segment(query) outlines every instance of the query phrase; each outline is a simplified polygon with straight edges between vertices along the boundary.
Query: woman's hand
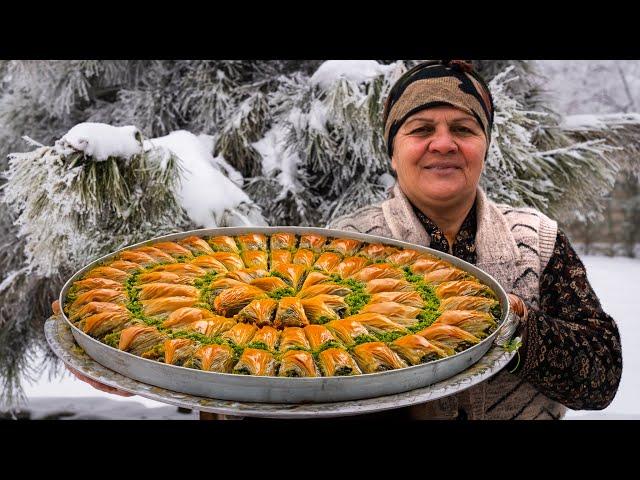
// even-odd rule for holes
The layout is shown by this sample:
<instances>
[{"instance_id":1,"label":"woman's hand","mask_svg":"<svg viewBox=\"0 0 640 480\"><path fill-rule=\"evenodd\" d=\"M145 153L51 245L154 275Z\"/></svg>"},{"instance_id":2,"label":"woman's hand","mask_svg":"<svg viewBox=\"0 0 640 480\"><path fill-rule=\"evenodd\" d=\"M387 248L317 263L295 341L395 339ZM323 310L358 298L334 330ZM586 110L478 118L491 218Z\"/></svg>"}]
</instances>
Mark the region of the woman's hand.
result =
<instances>
[{"instance_id":1,"label":"woman's hand","mask_svg":"<svg viewBox=\"0 0 640 480\"><path fill-rule=\"evenodd\" d=\"M513 294L508 293L508 296L511 310L518 316L521 318L525 318L527 314L528 310L523 300L519 297Z\"/></svg>"},{"instance_id":2,"label":"woman's hand","mask_svg":"<svg viewBox=\"0 0 640 480\"><path fill-rule=\"evenodd\" d=\"M134 394L100 383L90 378L85 376L76 370L66 365L67 370L68 370L78 379L90 385L98 390L108 393L125 397L129 397L134 396Z\"/></svg>"},{"instance_id":3,"label":"woman's hand","mask_svg":"<svg viewBox=\"0 0 640 480\"><path fill-rule=\"evenodd\" d=\"M76 370L66 365L65 366L75 377L99 390L104 392L126 397L134 396L134 394L124 391L118 389L98 382L90 378L85 376ZM59 315L61 312L60 305L58 299L52 303L52 309L55 315Z\"/></svg>"}]
</instances>

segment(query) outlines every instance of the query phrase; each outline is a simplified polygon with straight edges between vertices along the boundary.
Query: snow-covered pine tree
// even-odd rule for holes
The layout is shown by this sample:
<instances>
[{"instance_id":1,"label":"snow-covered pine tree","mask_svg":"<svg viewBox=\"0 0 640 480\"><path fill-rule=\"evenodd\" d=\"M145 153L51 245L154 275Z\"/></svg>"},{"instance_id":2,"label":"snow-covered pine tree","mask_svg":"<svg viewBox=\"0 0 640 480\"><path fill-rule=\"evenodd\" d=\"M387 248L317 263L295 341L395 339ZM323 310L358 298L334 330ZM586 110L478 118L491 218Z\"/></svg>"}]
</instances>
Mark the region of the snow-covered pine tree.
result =
<instances>
[{"instance_id":1,"label":"snow-covered pine tree","mask_svg":"<svg viewBox=\"0 0 640 480\"><path fill-rule=\"evenodd\" d=\"M569 232L576 236L578 248L588 253L594 246L597 253L635 255L638 239L638 212L639 205L636 192L639 187L640 153L638 135L640 128L638 113L640 106L640 62L627 60L588 61L575 60L571 61L538 61L541 71L547 78L547 84L552 92L551 99L554 105L565 117L562 121L563 127L569 136L577 140L600 138L616 145L624 146L613 154L620 166L616 179L615 187L602 196L600 202L607 207L602 213L574 209L567 221ZM619 219L615 222L611 221L613 216Z\"/></svg>"},{"instance_id":2,"label":"snow-covered pine tree","mask_svg":"<svg viewBox=\"0 0 640 480\"><path fill-rule=\"evenodd\" d=\"M566 134L558 122L558 118L549 108L534 110L517 101L516 97L525 98L521 95L508 95L509 84L518 80L511 67L491 79L490 85L496 106L494 129L492 142L485 172L481 182L490 197L497 201L502 201L518 206L533 206L553 217L562 219L576 207L586 210L601 211L604 206L593 201L613 186L618 165L610 155L614 148L603 139L586 139L580 143ZM539 103L541 94L537 94L535 102ZM583 175L586 170L590 175Z\"/></svg>"},{"instance_id":3,"label":"snow-covered pine tree","mask_svg":"<svg viewBox=\"0 0 640 480\"><path fill-rule=\"evenodd\" d=\"M180 179L179 162L171 151L159 148L144 150L142 136L135 127L118 127L85 123L74 127L53 147L42 146L31 152L9 155L9 168L5 174L7 180L1 200L15 214L20 236L26 238L25 253L30 273L42 276L54 274L61 268L67 269L84 264L107 251L119 249L146 235L155 236L179 230L191 224L177 197L177 190ZM97 131L107 145L87 148L85 142L90 136L89 129Z\"/></svg>"},{"instance_id":4,"label":"snow-covered pine tree","mask_svg":"<svg viewBox=\"0 0 640 480\"><path fill-rule=\"evenodd\" d=\"M517 101L520 105L528 110L548 112L552 114L556 114L552 108L548 98L549 93L546 86L544 77L538 72L537 63L532 61L520 60L481 60L473 62L474 66L478 71L488 82L511 67L511 79L505 86L505 91L507 95Z\"/></svg>"},{"instance_id":5,"label":"snow-covered pine tree","mask_svg":"<svg viewBox=\"0 0 640 480\"><path fill-rule=\"evenodd\" d=\"M630 257L637 256L636 247L640 240L640 113L619 113L613 114L570 115L563 118L562 128L574 141L584 141L588 139L599 139L619 146L608 157L614 159L620 168L616 177L616 188L605 191L598 198L601 204L607 208L605 212L591 210L569 209L566 221L577 233L584 244L580 246L588 253L591 241L596 240L600 243L609 236L611 244L604 250L597 252L613 255L623 254ZM609 221L614 209L621 208L622 217L621 225L616 225ZM613 200L612 195L618 197Z\"/></svg>"},{"instance_id":6,"label":"snow-covered pine tree","mask_svg":"<svg viewBox=\"0 0 640 480\"><path fill-rule=\"evenodd\" d=\"M475 66L488 78L494 78L510 67L511 71L497 94L506 94L512 104L515 100L526 117L530 117L534 122L523 123L529 141L535 148L535 153L531 151L522 158L514 158L509 163L520 170L516 176L521 182L514 189L523 188L531 191L523 196L524 204L532 205L556 218L564 225L572 220L576 211L583 212L594 218L600 217L606 205L598 199L613 188L616 172L623 166L619 163L622 157L616 153L617 149L627 150L614 128L601 130L599 135L579 135L564 122L562 116L557 112L549 82L540 63L535 61L478 61ZM532 155L538 158L533 166L526 161ZM500 149L508 154L512 150L508 144Z\"/></svg>"},{"instance_id":7,"label":"snow-covered pine tree","mask_svg":"<svg viewBox=\"0 0 640 480\"><path fill-rule=\"evenodd\" d=\"M607 158L616 162L621 175L629 181L633 178L640 181L640 113L618 113L611 114L569 115L562 119L561 128L570 139L575 142L598 141L604 142L615 147ZM584 217L592 221L599 219L598 211L594 211ZM600 193L600 197L611 192L609 189Z\"/></svg>"},{"instance_id":8,"label":"snow-covered pine tree","mask_svg":"<svg viewBox=\"0 0 640 480\"><path fill-rule=\"evenodd\" d=\"M52 147L41 146L28 153L9 155L9 168L2 174L7 180L0 201L13 218L20 251L12 258L2 258L4 268L8 268L0 286L0 388L7 403L16 392L16 372L27 367L35 343L42 346L42 321L47 318L50 305L67 277L84 264L113 250L160 234L181 231L192 224L177 198L177 187L180 178L176 158L172 152L157 147L144 152L142 136L134 127L113 127L104 125L98 130L104 139L102 145L87 144L87 127L96 128L95 124L81 124L73 129Z\"/></svg>"},{"instance_id":9,"label":"snow-covered pine tree","mask_svg":"<svg viewBox=\"0 0 640 480\"><path fill-rule=\"evenodd\" d=\"M56 297L66 279L75 271L92 260L122 247L161 235L201 226L264 225L260 211L242 190L221 172L226 171L238 181L239 173L221 159L212 159L209 141L185 131L177 131L163 137L145 140L137 128L131 126L115 127L104 124L82 123L74 127L51 147L39 145L32 152L11 154L0 201L12 222L7 241L0 255L3 272L0 293L0 403L14 404L20 397L19 372L30 374L30 361L35 349L45 347L42 324L50 312L50 304Z\"/></svg>"},{"instance_id":10,"label":"snow-covered pine tree","mask_svg":"<svg viewBox=\"0 0 640 480\"><path fill-rule=\"evenodd\" d=\"M591 114L610 114L639 112L640 106L640 63L636 60L540 60L536 62L541 73L545 76L551 99L555 108L564 115Z\"/></svg>"},{"instance_id":11,"label":"snow-covered pine tree","mask_svg":"<svg viewBox=\"0 0 640 480\"><path fill-rule=\"evenodd\" d=\"M382 136L381 113L383 98L392 81L402 70L402 64L382 65L374 61L364 62L333 61L324 63L310 76L299 73L282 82L279 89L271 95L270 104L274 106L274 122L265 137L254 145L263 157L263 178L254 179L249 188L273 224L325 225L329 219L382 198L386 185L380 180L387 177L390 170Z\"/></svg>"},{"instance_id":12,"label":"snow-covered pine tree","mask_svg":"<svg viewBox=\"0 0 640 480\"><path fill-rule=\"evenodd\" d=\"M610 155L618 161L619 167L640 178L640 113L617 113L611 114L570 115L562 118L561 129L575 141L601 140L613 145L617 149Z\"/></svg>"}]
</instances>

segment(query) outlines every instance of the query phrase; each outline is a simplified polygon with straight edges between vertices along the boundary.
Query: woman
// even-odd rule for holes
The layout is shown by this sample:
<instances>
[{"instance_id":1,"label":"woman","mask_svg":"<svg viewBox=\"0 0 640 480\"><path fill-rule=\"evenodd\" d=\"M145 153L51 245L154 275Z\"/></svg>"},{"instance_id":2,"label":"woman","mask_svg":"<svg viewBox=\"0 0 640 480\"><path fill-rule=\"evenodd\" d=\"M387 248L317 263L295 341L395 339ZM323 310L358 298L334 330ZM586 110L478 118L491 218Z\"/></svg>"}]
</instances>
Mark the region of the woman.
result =
<instances>
[{"instance_id":1,"label":"woman","mask_svg":"<svg viewBox=\"0 0 640 480\"><path fill-rule=\"evenodd\" d=\"M509 294L513 310L521 319L522 346L517 367L513 363L489 380L455 395L404 410L412 418L457 419L560 419L568 409L603 409L612 401L621 379L622 359L619 333L614 320L604 312L588 281L584 267L556 222L532 208L515 208L490 201L478 185L488 150L493 120L493 103L489 88L467 61L425 62L406 72L391 89L384 109L385 139L397 181L390 198L380 204L364 208L334 221L329 227L393 238L443 251L476 265L496 278Z\"/></svg>"}]
</instances>

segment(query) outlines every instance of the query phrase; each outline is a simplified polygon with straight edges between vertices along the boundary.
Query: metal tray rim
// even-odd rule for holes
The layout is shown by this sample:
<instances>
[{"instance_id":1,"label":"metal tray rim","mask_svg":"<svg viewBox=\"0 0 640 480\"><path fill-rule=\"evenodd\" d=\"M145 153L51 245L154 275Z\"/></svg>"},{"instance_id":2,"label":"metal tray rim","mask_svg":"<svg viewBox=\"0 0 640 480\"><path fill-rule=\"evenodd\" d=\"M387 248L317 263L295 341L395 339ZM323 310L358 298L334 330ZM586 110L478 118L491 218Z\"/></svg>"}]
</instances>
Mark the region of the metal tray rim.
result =
<instances>
[{"instance_id":1,"label":"metal tray rim","mask_svg":"<svg viewBox=\"0 0 640 480\"><path fill-rule=\"evenodd\" d=\"M224 400L181 393L144 383L108 369L92 359L87 364L83 358L88 354L71 351L65 347L65 328L75 344L75 340L67 323L59 316L54 315L46 322L45 329L47 340L53 350L62 357L63 362L80 371L87 376L97 381L128 392L165 403L195 410L245 417L259 417L289 419L306 418L324 418L357 415L404 407L434 400L471 387L491 377L501 370L514 356L516 352L509 352L494 344L482 358L471 367L448 378L414 390L359 400L316 403L281 404Z\"/></svg>"}]
</instances>

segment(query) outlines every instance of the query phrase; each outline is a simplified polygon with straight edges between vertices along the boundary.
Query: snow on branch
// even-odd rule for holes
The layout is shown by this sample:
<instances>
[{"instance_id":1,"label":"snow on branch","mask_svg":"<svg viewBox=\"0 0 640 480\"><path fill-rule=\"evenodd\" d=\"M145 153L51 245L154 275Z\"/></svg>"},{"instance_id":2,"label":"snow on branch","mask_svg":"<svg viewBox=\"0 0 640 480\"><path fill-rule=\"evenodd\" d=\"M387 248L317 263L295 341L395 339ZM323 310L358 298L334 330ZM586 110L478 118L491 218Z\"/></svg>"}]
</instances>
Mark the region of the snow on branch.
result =
<instances>
[{"instance_id":1,"label":"snow on branch","mask_svg":"<svg viewBox=\"0 0 640 480\"><path fill-rule=\"evenodd\" d=\"M564 117L560 125L567 135L576 140L582 142L590 140L600 140L616 147L611 156L617 160L620 167L633 173L636 177L640 179L640 113L618 113L617 114L573 115Z\"/></svg>"},{"instance_id":2,"label":"snow on branch","mask_svg":"<svg viewBox=\"0 0 640 480\"><path fill-rule=\"evenodd\" d=\"M492 140L484 174L480 182L493 200L514 205L532 206L554 217L559 217L576 208L599 211L604 207L593 201L613 186L618 165L612 156L617 147L596 139L577 141L566 134L556 122L554 116L546 112L527 109L518 101L507 93L507 85L517 79L509 68L495 76L490 85L496 107Z\"/></svg>"}]
</instances>

